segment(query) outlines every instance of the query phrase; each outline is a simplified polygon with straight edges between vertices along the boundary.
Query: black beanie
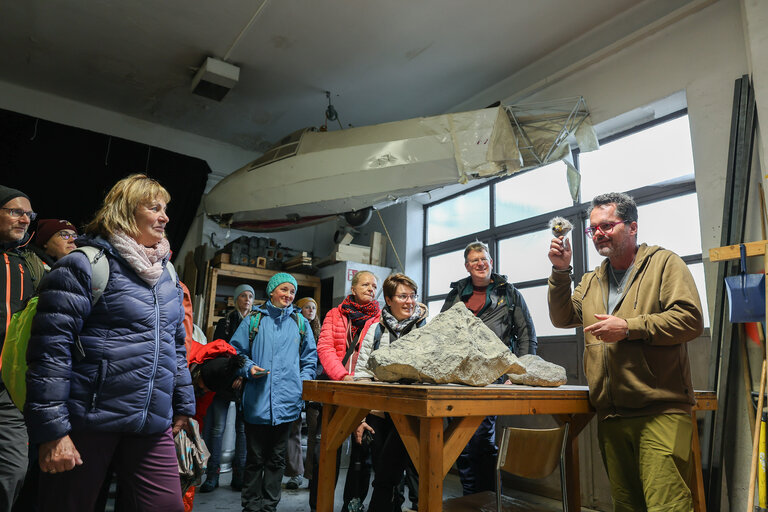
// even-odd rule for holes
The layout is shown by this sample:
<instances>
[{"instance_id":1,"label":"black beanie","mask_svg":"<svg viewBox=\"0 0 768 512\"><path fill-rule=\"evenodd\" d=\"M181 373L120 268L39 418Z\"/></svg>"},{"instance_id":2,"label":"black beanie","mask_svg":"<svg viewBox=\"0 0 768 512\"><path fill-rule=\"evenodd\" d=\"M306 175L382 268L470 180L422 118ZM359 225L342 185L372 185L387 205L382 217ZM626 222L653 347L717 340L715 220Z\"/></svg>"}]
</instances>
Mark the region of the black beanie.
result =
<instances>
[{"instance_id":1,"label":"black beanie","mask_svg":"<svg viewBox=\"0 0 768 512\"><path fill-rule=\"evenodd\" d=\"M0 185L0 207L4 206L8 202L18 197L23 197L29 200L28 196L19 190L4 186Z\"/></svg>"}]
</instances>

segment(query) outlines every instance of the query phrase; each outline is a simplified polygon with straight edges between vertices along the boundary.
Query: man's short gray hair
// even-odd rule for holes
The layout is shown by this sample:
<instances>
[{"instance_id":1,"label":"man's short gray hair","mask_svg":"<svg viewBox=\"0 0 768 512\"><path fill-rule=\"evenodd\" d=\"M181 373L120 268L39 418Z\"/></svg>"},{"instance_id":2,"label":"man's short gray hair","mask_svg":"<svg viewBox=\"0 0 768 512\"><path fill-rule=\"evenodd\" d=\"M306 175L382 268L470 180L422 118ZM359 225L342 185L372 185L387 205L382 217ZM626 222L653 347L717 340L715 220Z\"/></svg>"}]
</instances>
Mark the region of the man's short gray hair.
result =
<instances>
[{"instance_id":1,"label":"man's short gray hair","mask_svg":"<svg viewBox=\"0 0 768 512\"><path fill-rule=\"evenodd\" d=\"M488 245L478 240L475 240L466 246L464 253L464 259L466 263L467 259L470 252L477 251L485 251L490 257L490 253Z\"/></svg>"},{"instance_id":2,"label":"man's short gray hair","mask_svg":"<svg viewBox=\"0 0 768 512\"><path fill-rule=\"evenodd\" d=\"M616 204L616 214L624 221L633 222L637 222L638 216L637 206L633 198L627 194L623 193L611 192L594 197L588 210L586 215L590 216L594 208L603 205L612 204Z\"/></svg>"}]
</instances>

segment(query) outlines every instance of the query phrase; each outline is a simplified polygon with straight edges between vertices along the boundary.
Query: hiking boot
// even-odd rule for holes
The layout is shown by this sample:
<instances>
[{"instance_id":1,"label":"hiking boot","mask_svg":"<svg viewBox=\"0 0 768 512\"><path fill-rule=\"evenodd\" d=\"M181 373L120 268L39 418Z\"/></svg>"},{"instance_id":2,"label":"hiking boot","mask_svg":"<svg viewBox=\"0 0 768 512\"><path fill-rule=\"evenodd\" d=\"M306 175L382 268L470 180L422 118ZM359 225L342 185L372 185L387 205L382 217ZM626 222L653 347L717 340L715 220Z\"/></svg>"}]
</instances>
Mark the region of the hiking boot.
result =
<instances>
[{"instance_id":1,"label":"hiking boot","mask_svg":"<svg viewBox=\"0 0 768 512\"><path fill-rule=\"evenodd\" d=\"M286 484L286 489L290 489L293 490L297 489L301 486L302 482L302 480L301 476L297 475L292 477L291 477L287 483Z\"/></svg>"},{"instance_id":2,"label":"hiking boot","mask_svg":"<svg viewBox=\"0 0 768 512\"><path fill-rule=\"evenodd\" d=\"M219 487L219 477L218 473L213 475L208 475L205 481L200 488L200 493L208 493L214 490Z\"/></svg>"}]
</instances>

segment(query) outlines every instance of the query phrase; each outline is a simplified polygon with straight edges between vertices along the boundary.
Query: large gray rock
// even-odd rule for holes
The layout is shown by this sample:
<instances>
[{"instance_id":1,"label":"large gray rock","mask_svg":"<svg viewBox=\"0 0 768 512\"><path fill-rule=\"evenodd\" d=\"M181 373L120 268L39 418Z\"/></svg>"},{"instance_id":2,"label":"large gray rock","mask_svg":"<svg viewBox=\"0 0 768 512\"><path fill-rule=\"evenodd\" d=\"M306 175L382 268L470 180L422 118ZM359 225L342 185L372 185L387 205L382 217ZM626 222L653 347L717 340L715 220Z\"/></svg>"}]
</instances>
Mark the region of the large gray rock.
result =
<instances>
[{"instance_id":1,"label":"large gray rock","mask_svg":"<svg viewBox=\"0 0 768 512\"><path fill-rule=\"evenodd\" d=\"M513 384L518 384L532 386L555 387L566 384L567 377L565 368L556 364L546 361L537 355L527 354L518 359L519 364L525 369L524 373L507 375Z\"/></svg>"},{"instance_id":2,"label":"large gray rock","mask_svg":"<svg viewBox=\"0 0 768 512\"><path fill-rule=\"evenodd\" d=\"M463 302L459 302L449 310L438 315L424 327L414 330L394 343L372 352L367 364L378 380L392 382L404 379L409 381L441 384L446 383L458 383L476 386L484 386L492 383L504 373L523 373L523 369L517 362L517 358L497 336L467 309Z\"/></svg>"}]
</instances>

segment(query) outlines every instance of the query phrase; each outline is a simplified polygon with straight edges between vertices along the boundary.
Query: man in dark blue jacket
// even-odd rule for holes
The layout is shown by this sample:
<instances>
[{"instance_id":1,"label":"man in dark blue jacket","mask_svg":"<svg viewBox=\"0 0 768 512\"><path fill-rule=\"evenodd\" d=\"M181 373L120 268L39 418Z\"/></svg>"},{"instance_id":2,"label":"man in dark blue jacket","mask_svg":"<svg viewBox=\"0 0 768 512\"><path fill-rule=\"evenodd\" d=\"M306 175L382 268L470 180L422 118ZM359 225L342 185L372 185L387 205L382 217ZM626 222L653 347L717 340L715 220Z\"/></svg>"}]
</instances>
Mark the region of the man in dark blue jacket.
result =
<instances>
[{"instance_id":1,"label":"man in dark blue jacket","mask_svg":"<svg viewBox=\"0 0 768 512\"><path fill-rule=\"evenodd\" d=\"M2 306L0 306L0 345L4 342L7 326L11 316L23 308L27 300L32 294L43 273L42 263L31 251L25 250L30 237L27 231L31 222L35 217L29 198L23 192L0 185L0 247L2 251L0 262L4 268L0 272L0 288L3 292ZM0 510L10 510L21 489L27 467L27 433L22 414L13 403L0 377Z\"/></svg>"},{"instance_id":2,"label":"man in dark blue jacket","mask_svg":"<svg viewBox=\"0 0 768 512\"><path fill-rule=\"evenodd\" d=\"M470 276L452 284L441 311L446 311L460 300L518 356L536 353L537 341L534 326L524 299L518 290L501 275L492 273L493 263L486 244L476 241L467 246L464 251L465 267ZM464 495L495 490L495 462L497 451L495 440L496 416L490 416L485 418L459 457L457 463Z\"/></svg>"}]
</instances>

